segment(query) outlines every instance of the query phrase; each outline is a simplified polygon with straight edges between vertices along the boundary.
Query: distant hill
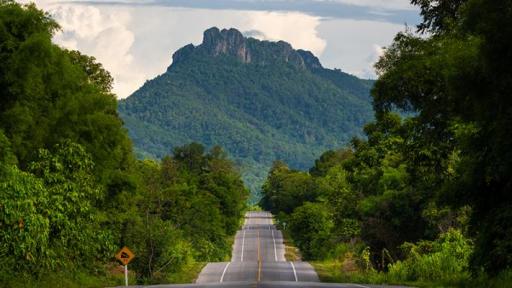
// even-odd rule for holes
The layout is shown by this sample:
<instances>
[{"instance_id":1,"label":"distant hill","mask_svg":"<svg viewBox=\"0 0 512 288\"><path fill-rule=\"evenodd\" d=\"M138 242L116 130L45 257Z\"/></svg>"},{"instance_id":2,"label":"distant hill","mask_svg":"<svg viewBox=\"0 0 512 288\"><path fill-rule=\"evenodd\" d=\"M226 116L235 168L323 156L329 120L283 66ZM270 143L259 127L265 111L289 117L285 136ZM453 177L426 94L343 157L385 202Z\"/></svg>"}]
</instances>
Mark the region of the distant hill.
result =
<instances>
[{"instance_id":1,"label":"distant hill","mask_svg":"<svg viewBox=\"0 0 512 288\"><path fill-rule=\"evenodd\" d=\"M361 135L363 125L372 119L373 115L369 93L373 81L363 80L337 70L325 69L310 51L294 50L290 44L282 41L277 42L261 41L251 38L246 38L236 29L222 30L211 28L204 32L203 42L200 46L188 45L174 52L172 65L161 75L147 82L131 96L119 102L119 111L141 157L160 157L170 152L173 147L194 141L210 146L221 145L240 166L246 181L254 192L259 188L272 161L279 159L289 163L292 168L305 169L311 166L314 159L326 150L344 145L354 136Z\"/></svg>"}]
</instances>

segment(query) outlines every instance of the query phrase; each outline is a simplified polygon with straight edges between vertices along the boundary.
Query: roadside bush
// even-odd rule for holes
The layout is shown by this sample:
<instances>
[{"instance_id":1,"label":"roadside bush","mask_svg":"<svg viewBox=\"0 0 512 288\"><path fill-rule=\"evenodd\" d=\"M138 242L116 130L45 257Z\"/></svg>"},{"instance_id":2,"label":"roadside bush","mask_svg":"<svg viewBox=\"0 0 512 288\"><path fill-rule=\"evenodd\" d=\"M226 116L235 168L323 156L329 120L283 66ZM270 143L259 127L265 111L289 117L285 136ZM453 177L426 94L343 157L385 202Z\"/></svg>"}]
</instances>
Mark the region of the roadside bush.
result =
<instances>
[{"instance_id":1,"label":"roadside bush","mask_svg":"<svg viewBox=\"0 0 512 288\"><path fill-rule=\"evenodd\" d=\"M512 269L508 269L503 271L497 275L493 277L490 276L486 273L482 271L480 274L472 279L469 279L461 283L460 287L486 288L495 288L512 287Z\"/></svg>"},{"instance_id":2,"label":"roadside bush","mask_svg":"<svg viewBox=\"0 0 512 288\"><path fill-rule=\"evenodd\" d=\"M463 280L470 278L469 269L469 261L473 248L472 243L469 239L465 238L459 230L452 229L442 235L435 241L421 241L416 244L408 243L403 244L402 248L407 255L405 260L388 265L390 278L400 281L432 281L444 283L458 283Z\"/></svg>"},{"instance_id":3,"label":"roadside bush","mask_svg":"<svg viewBox=\"0 0 512 288\"><path fill-rule=\"evenodd\" d=\"M135 241L129 245L137 252L137 261L133 261L133 267L137 273L138 282L151 284L167 282L166 277L176 273L180 273L182 268L191 265L194 261L193 257L195 252L192 246L182 235L181 231L172 226L168 221L164 221L157 217L151 216L150 217L141 219L143 221L133 223L130 230L129 237Z\"/></svg>"}]
</instances>

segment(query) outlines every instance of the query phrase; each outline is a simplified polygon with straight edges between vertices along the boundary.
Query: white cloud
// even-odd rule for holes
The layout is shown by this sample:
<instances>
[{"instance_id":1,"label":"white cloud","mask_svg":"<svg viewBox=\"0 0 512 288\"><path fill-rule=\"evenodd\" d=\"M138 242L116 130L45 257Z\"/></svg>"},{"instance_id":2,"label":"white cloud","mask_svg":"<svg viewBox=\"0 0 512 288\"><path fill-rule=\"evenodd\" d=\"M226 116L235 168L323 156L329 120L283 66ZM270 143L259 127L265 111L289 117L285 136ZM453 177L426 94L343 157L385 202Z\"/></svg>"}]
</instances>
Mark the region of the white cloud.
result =
<instances>
[{"instance_id":1,"label":"white cloud","mask_svg":"<svg viewBox=\"0 0 512 288\"><path fill-rule=\"evenodd\" d=\"M416 8L410 4L410 0L313 0L319 2L334 2L346 4L373 8L397 10L413 10Z\"/></svg>"},{"instance_id":2,"label":"white cloud","mask_svg":"<svg viewBox=\"0 0 512 288\"><path fill-rule=\"evenodd\" d=\"M295 49L303 49L312 51L315 55L321 55L325 49L326 41L318 36L317 28L320 24L320 18L299 13L287 13L265 12L248 12L248 19L250 19L248 26L252 29L260 32L264 37L257 35L253 35L257 38L261 38L274 41L283 40L292 44Z\"/></svg>"},{"instance_id":3,"label":"white cloud","mask_svg":"<svg viewBox=\"0 0 512 288\"><path fill-rule=\"evenodd\" d=\"M57 33L54 38L54 42L63 47L69 49L78 50L85 54L93 56L110 72L114 79L114 86L113 90L119 97L123 98L129 95L137 88L141 85L147 76L139 73L137 68L133 62L134 58L131 52L132 47L134 43L135 35L127 28L132 19L130 14L122 10L105 12L98 7L90 5L80 5L65 3L61 3L43 0L44 1L36 1L37 6L51 13L63 29Z\"/></svg>"},{"instance_id":4,"label":"white cloud","mask_svg":"<svg viewBox=\"0 0 512 288\"><path fill-rule=\"evenodd\" d=\"M373 79L376 78L376 74L373 67L380 57L384 55L385 49L385 48L377 44L373 44L372 46L372 50L366 59L366 67L364 67L359 71L354 72L360 77L363 78L369 78Z\"/></svg>"},{"instance_id":5,"label":"white cloud","mask_svg":"<svg viewBox=\"0 0 512 288\"><path fill-rule=\"evenodd\" d=\"M221 28L236 28L242 31L255 30L260 32L260 39L288 41L296 48L311 50L317 54L321 54L326 46L325 40L318 37L316 28L320 25L320 18L296 12L280 12L216 10L146 6L133 6L78 4L43 1L37 1L38 6L49 11L61 25L62 31L55 36L54 41L65 48L78 50L86 54L96 57L114 77L114 91L120 99L127 97L143 84L145 80L150 79L163 72L170 63L172 53L188 43L200 44L203 31L213 26Z\"/></svg>"},{"instance_id":6,"label":"white cloud","mask_svg":"<svg viewBox=\"0 0 512 288\"><path fill-rule=\"evenodd\" d=\"M138 87L141 81L144 81L145 75L139 74L133 64L133 56L130 51L134 43L135 36L127 27L131 20L131 15L125 11L110 11L107 13L96 7L83 5L54 5L50 10L52 14L62 27L62 31L55 36L54 41L63 46L70 49L75 49L89 55L95 56L114 77L114 92L121 97L126 97Z\"/></svg>"},{"instance_id":7,"label":"white cloud","mask_svg":"<svg viewBox=\"0 0 512 288\"><path fill-rule=\"evenodd\" d=\"M384 22L359 20L337 19L331 19L327 21L323 21L319 28L319 36L328 39L326 48L321 59L325 67L340 68L344 71L363 78L377 78L373 66L375 63L384 52L384 47L389 46L397 32L404 30L404 26Z\"/></svg>"},{"instance_id":8,"label":"white cloud","mask_svg":"<svg viewBox=\"0 0 512 288\"><path fill-rule=\"evenodd\" d=\"M268 40L283 40L291 43L294 48L310 50L319 57L325 67L338 68L364 78L374 78L373 65L382 51L382 46L389 45L397 32L403 30L403 26L385 22L331 18L324 19L299 12L279 12L236 10L219 10L137 5L100 5L51 2L46 0L35 2L43 8L51 11L64 30L54 38L57 43L69 49L76 49L86 54L95 56L115 78L114 92L121 98L127 97L143 84L145 80L151 79L164 72L171 62L172 53L187 44L192 43L196 45L201 44L203 31L213 26L221 28L235 28L241 31L245 31L253 37ZM407 0L311 0L312 3L316 1L335 1L357 5L369 5L373 7L406 7Z\"/></svg>"}]
</instances>

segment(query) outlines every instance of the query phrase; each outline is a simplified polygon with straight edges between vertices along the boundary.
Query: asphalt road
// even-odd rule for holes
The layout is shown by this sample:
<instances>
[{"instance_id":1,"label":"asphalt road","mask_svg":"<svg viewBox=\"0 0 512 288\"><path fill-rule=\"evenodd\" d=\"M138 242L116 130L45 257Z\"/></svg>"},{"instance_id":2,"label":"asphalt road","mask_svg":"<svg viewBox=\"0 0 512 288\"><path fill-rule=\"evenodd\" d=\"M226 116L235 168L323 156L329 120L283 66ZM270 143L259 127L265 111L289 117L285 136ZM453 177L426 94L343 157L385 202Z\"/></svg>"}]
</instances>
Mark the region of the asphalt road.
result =
<instances>
[{"instance_id":1,"label":"asphalt road","mask_svg":"<svg viewBox=\"0 0 512 288\"><path fill-rule=\"evenodd\" d=\"M164 288L189 288L193 287L198 288L222 288L226 287L233 288L288 288L292 287L311 288L409 288L409 287L402 286L370 285L333 283L304 282L281 282L277 281L275 282L235 282L215 283L193 284L171 285L164 285L142 286L130 286L133 287Z\"/></svg>"},{"instance_id":2,"label":"asphalt road","mask_svg":"<svg viewBox=\"0 0 512 288\"><path fill-rule=\"evenodd\" d=\"M376 285L342 284L320 283L317 275L310 263L298 261L292 262L286 261L282 234L273 224L273 219L271 214L267 212L247 212L245 219L245 225L236 233L231 262L208 263L202 270L195 284L143 286L145 287L164 288L206 287L273 288L308 287L371 288L384 287L397 288L401 286L382 286Z\"/></svg>"},{"instance_id":3,"label":"asphalt road","mask_svg":"<svg viewBox=\"0 0 512 288\"><path fill-rule=\"evenodd\" d=\"M241 230L236 233L231 262L217 263L211 263L206 266L200 274L197 280L197 284L218 283L243 282L273 282L277 281L298 282L319 282L318 277L312 266L305 262L288 262L285 258L285 249L281 231L277 230L273 224L273 219L271 214L267 212L248 212L245 219L245 223Z\"/></svg>"}]
</instances>

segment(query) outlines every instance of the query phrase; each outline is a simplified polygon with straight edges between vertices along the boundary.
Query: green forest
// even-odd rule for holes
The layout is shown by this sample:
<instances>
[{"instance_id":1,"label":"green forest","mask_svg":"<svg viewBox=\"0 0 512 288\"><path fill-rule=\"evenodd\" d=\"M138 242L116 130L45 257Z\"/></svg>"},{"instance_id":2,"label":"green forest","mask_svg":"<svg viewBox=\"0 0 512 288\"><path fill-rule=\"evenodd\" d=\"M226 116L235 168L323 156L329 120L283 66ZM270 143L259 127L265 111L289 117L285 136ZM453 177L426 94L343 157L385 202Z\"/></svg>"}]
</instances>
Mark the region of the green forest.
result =
<instances>
[{"instance_id":1,"label":"green forest","mask_svg":"<svg viewBox=\"0 0 512 288\"><path fill-rule=\"evenodd\" d=\"M302 251L304 259L311 260L323 280L338 282L406 283L422 287L511 287L512 279L512 193L512 103L510 95L512 88L512 42L512 1L450 0L442 1L412 0L420 8L423 19L416 32L411 29L398 34L376 65L379 77L372 91L375 120L364 127L366 137L353 139L348 147L325 152L308 172L293 170L281 161L275 162L264 185L261 206L277 215L282 229Z\"/></svg>"},{"instance_id":2,"label":"green forest","mask_svg":"<svg viewBox=\"0 0 512 288\"><path fill-rule=\"evenodd\" d=\"M512 287L512 111L512 48L512 1L479 0L411 0L421 10L422 21L417 27L398 34L375 66L379 77L375 84L329 69L301 72L292 66L246 66L227 56L213 60L199 55L187 59L198 65L187 66L185 60L120 104L124 119L118 113L118 101L112 92L113 78L95 58L54 45L51 38L60 28L50 15L33 5L0 0L0 287L104 287L124 284L123 273L113 254L126 245L136 254L130 266L130 283L145 284L191 282L206 262L229 260L235 231L240 228L250 197L239 170L241 158L254 169L253 177L258 178L269 161L275 160L262 187L261 208L272 212L285 236L300 249L303 259L311 262L323 281L402 284L424 287ZM285 113L282 105L267 114L251 97L269 100L268 95L278 95L283 103L312 107L311 114ZM213 83L220 89L216 95L248 95L236 102L236 107L250 106L255 115L241 114L240 109L213 105L207 89ZM160 105L181 105L186 117L174 123L163 122L168 116L164 110L146 111L159 97L166 98ZM171 79L178 79L170 87L179 97L169 99L152 87ZM221 77L225 68L239 75L260 75L255 85L248 77L228 81ZM216 132L203 139L189 139L179 129ZM318 90L334 104L327 107L313 106ZM138 133L142 149L134 149L125 124ZM208 114L234 126L228 131L209 122ZM183 87L204 97L197 103L178 91ZM257 115L282 126L255 125ZM308 157L317 159L309 170L296 170L307 164ZM145 136L168 132L160 142ZM223 136L233 140L232 146L221 148ZM205 74L200 83L190 82L193 74ZM267 135L275 135L272 141L253 146ZM371 87L373 113L365 95ZM306 91L303 103L291 94ZM236 148L236 159L231 161L227 150ZM144 149L160 160L140 159L150 155ZM337 115L336 108L351 106ZM212 67L197 70L192 67Z\"/></svg>"},{"instance_id":3,"label":"green forest","mask_svg":"<svg viewBox=\"0 0 512 288\"><path fill-rule=\"evenodd\" d=\"M243 37L240 31L231 28L226 37L238 37L252 56L252 61L248 64L229 54L211 55L211 44L205 41L197 47L190 45L183 47L174 54L172 64L165 73L147 82L128 98L120 101L119 112L134 142L135 149L139 156L159 158L169 152L169 147L180 146L193 141L209 147L221 144L241 169L244 181L251 190L255 202L268 170L274 160L280 159L297 169L306 169L323 151L347 144L354 135L362 135L362 126L374 118L369 94L373 81L363 80L337 70L325 69L311 52L295 50L286 42L269 42ZM214 34L216 27L205 31L205 39L211 38L213 42L223 40L222 36ZM229 48L237 50L238 46Z\"/></svg>"},{"instance_id":4,"label":"green forest","mask_svg":"<svg viewBox=\"0 0 512 288\"><path fill-rule=\"evenodd\" d=\"M205 262L226 260L230 257L232 239L242 220L249 194L232 162L221 148L216 146L208 150L197 142L176 147L158 161L136 159L130 139L117 112L117 100L111 91L113 79L94 58L75 51L65 50L52 43L52 36L60 27L47 13L36 8L34 4L22 5L12 1L0 0L0 260L0 287L100 287L124 284L122 271L114 258L115 252L126 244L135 254L135 260L129 264L131 283L168 283L191 282Z\"/></svg>"}]
</instances>

